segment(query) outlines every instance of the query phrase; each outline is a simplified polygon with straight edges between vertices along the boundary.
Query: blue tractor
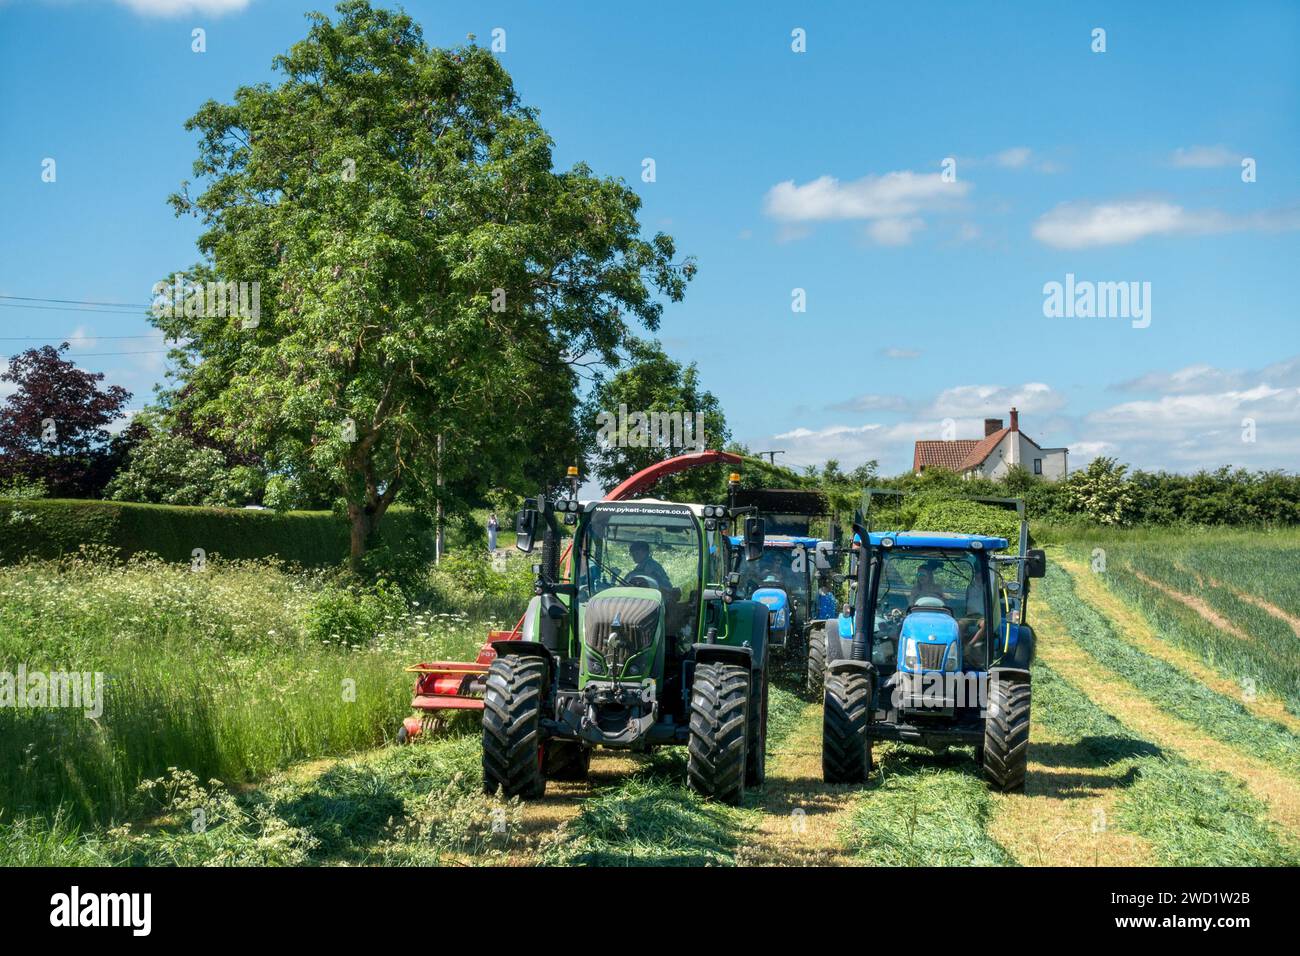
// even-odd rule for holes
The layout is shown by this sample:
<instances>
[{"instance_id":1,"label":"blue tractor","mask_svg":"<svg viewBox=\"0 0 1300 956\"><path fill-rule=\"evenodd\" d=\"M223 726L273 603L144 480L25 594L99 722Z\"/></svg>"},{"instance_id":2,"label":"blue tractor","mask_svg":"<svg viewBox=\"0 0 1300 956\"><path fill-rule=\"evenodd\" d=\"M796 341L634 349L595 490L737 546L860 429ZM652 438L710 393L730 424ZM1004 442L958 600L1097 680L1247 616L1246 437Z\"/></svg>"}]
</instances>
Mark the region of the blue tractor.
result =
<instances>
[{"instance_id":1,"label":"blue tractor","mask_svg":"<svg viewBox=\"0 0 1300 956\"><path fill-rule=\"evenodd\" d=\"M836 591L845 578L837 572L844 552L836 545L838 521L824 493L807 489L758 488L738 490L736 503L753 508L765 519L767 534L762 559L747 568L743 589L744 595L769 607L769 646L781 653L787 666L796 665L817 676L816 692L820 692L820 676L824 667L824 640L817 636L838 613Z\"/></svg>"},{"instance_id":2,"label":"blue tractor","mask_svg":"<svg viewBox=\"0 0 1300 956\"><path fill-rule=\"evenodd\" d=\"M863 783L872 768L872 745L877 740L901 741L942 751L949 746L973 745L987 781L999 792L1021 791L1025 782L1031 702L1029 666L1034 655L1034 630L1024 621L1030 580L1045 574L1045 553L1028 548L1028 528L1021 499L996 499L1016 508L1020 525L1017 551L1009 555L1007 538L936 531L870 531L871 494L867 493L862 514L869 517L854 523L851 601L844 614L822 631L827 661L824 676L823 777L829 783Z\"/></svg>"},{"instance_id":3,"label":"blue tractor","mask_svg":"<svg viewBox=\"0 0 1300 956\"><path fill-rule=\"evenodd\" d=\"M741 589L745 597L767 606L769 613L769 648L793 656L806 647L808 631L817 623L835 618L838 610L825 573L829 568L833 543L813 537L798 535L768 535L761 558L748 567ZM732 538L732 546L738 546L739 538Z\"/></svg>"}]
</instances>

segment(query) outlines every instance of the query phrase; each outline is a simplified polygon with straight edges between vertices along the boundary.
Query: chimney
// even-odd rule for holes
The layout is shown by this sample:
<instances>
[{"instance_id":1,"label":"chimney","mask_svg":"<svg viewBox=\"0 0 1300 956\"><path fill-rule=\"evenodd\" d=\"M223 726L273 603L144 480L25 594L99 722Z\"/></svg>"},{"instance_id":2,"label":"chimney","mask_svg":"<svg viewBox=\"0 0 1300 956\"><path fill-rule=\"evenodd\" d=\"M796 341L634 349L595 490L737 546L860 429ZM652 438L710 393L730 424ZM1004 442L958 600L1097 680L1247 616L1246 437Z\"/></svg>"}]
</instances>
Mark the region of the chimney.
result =
<instances>
[{"instance_id":1,"label":"chimney","mask_svg":"<svg viewBox=\"0 0 1300 956\"><path fill-rule=\"evenodd\" d=\"M1003 426L1002 419L998 418L986 418L984 421L984 436L987 437L1001 430Z\"/></svg>"},{"instance_id":2,"label":"chimney","mask_svg":"<svg viewBox=\"0 0 1300 956\"><path fill-rule=\"evenodd\" d=\"M1010 430L1013 432L1019 432L1018 423L1018 410L1014 407L1010 409Z\"/></svg>"}]
</instances>

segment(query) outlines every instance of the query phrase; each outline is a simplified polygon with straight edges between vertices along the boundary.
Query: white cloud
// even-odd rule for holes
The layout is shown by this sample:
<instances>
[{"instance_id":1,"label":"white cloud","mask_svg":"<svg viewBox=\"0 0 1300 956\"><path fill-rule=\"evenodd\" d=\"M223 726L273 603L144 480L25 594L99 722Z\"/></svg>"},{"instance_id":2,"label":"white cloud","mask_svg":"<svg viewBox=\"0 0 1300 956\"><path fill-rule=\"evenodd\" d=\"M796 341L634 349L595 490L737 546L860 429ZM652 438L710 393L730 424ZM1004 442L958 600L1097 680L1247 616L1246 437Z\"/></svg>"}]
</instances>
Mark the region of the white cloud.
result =
<instances>
[{"instance_id":1,"label":"white cloud","mask_svg":"<svg viewBox=\"0 0 1300 956\"><path fill-rule=\"evenodd\" d=\"M1018 169L1027 165L1031 157L1031 150L1027 147L1013 147L996 154L992 159L995 164L1004 168Z\"/></svg>"},{"instance_id":2,"label":"white cloud","mask_svg":"<svg viewBox=\"0 0 1300 956\"><path fill-rule=\"evenodd\" d=\"M820 464L832 457L848 468L875 458L885 474L898 474L911 466L914 441L941 438L946 423L958 438L981 438L985 417L1006 418L1010 406L1019 408L1021 427L1046 447L1067 446L1072 472L1099 455L1113 456L1135 468L1187 472L1224 466L1295 470L1300 459L1300 354L1256 370L1231 370L1200 364L1171 372L1153 371L1117 387L1151 392L1150 397L1121 402L1076 418L1065 414L1065 397L1046 383L1012 385L960 385L944 390L928 400L868 394L828 407L851 418L857 413L905 420L802 427L752 440L753 446L784 448L791 465Z\"/></svg>"},{"instance_id":3,"label":"white cloud","mask_svg":"<svg viewBox=\"0 0 1300 956\"><path fill-rule=\"evenodd\" d=\"M1300 228L1300 208L1276 209L1241 215L1236 215L1213 209L1193 210L1163 200L1134 200L1100 203L1062 203L1040 217L1033 226L1033 237L1051 247L1069 249L1131 243L1150 236L1211 234L1245 230L1276 231Z\"/></svg>"},{"instance_id":4,"label":"white cloud","mask_svg":"<svg viewBox=\"0 0 1300 956\"><path fill-rule=\"evenodd\" d=\"M1151 392L1165 394L1186 394L1249 388L1258 384L1266 384L1279 387L1300 386L1300 354L1255 370L1223 369L1204 363L1190 365L1172 372L1153 371L1113 386L1115 390L1131 392Z\"/></svg>"},{"instance_id":5,"label":"white cloud","mask_svg":"<svg viewBox=\"0 0 1300 956\"><path fill-rule=\"evenodd\" d=\"M877 220L867 227L867 235L880 246L901 246L910 244L913 235L924 227L924 222L919 218L914 217L905 219L892 218Z\"/></svg>"},{"instance_id":6,"label":"white cloud","mask_svg":"<svg viewBox=\"0 0 1300 956\"><path fill-rule=\"evenodd\" d=\"M769 189L764 201L765 212L770 217L783 222L808 222L812 221L898 219L912 216L925 209L937 208L964 196L970 188L966 182L944 182L939 174L898 171L878 176L870 175L845 184L827 174L803 185L796 185L792 179L779 183Z\"/></svg>"},{"instance_id":7,"label":"white cloud","mask_svg":"<svg viewBox=\"0 0 1300 956\"><path fill-rule=\"evenodd\" d=\"M831 410L853 412L884 410L893 411L904 411L908 406L907 400L899 395L865 394L848 400L832 404L826 407Z\"/></svg>"},{"instance_id":8,"label":"white cloud","mask_svg":"<svg viewBox=\"0 0 1300 956\"><path fill-rule=\"evenodd\" d=\"M892 347L880 349L880 354L884 357L894 360L905 360L918 358L922 355L921 350Z\"/></svg>"},{"instance_id":9,"label":"white cloud","mask_svg":"<svg viewBox=\"0 0 1300 956\"><path fill-rule=\"evenodd\" d=\"M1170 162L1174 167L1193 168L1212 168L1238 165L1242 158L1240 154L1223 145L1209 146L1197 146L1175 148L1170 158Z\"/></svg>"},{"instance_id":10,"label":"white cloud","mask_svg":"<svg viewBox=\"0 0 1300 956\"><path fill-rule=\"evenodd\" d=\"M1082 428L1088 439L1106 438L1123 458L1147 468L1164 468L1181 471L1216 468L1223 465L1294 470L1300 459L1300 354L1262 368L1253 370L1223 369L1205 364L1192 365L1172 372L1155 371L1116 386L1124 390L1153 393L1154 398L1123 402L1087 415Z\"/></svg>"},{"instance_id":11,"label":"white cloud","mask_svg":"<svg viewBox=\"0 0 1300 956\"><path fill-rule=\"evenodd\" d=\"M1008 170L1032 169L1037 172L1049 174L1062 171L1063 167L1055 161L1043 159L1030 148L1025 146L1014 146L986 156L957 157L958 170L992 166Z\"/></svg>"},{"instance_id":12,"label":"white cloud","mask_svg":"<svg viewBox=\"0 0 1300 956\"><path fill-rule=\"evenodd\" d=\"M228 13L241 11L247 7L252 0L115 0L120 4L143 16L157 16L168 17L194 13L217 16Z\"/></svg>"},{"instance_id":13,"label":"white cloud","mask_svg":"<svg viewBox=\"0 0 1300 956\"><path fill-rule=\"evenodd\" d=\"M959 418L963 416L988 417L1000 416L1005 418L1010 408L1015 407L1023 414L1043 414L1060 410L1065 404L1065 398L1045 383L1034 382L1015 386L987 385L966 385L953 387L940 392L927 409L926 414L938 418Z\"/></svg>"},{"instance_id":14,"label":"white cloud","mask_svg":"<svg viewBox=\"0 0 1300 956\"><path fill-rule=\"evenodd\" d=\"M834 424L818 429L803 427L755 439L756 447L779 447L786 450L789 463L795 466L819 464L832 457L849 468L875 458L885 474L897 474L910 467L915 440L944 438L947 427L955 423L955 436L962 438L982 437L984 417L1007 417L1008 408L1015 406L1024 414L1045 415L1064 405L1064 399L1044 383L1028 383L1016 386L984 385L958 386L944 391L931 400L910 401L898 395L867 394L828 406L829 410L848 414L873 412L906 416L906 420L893 423ZM1039 417L1037 424L1052 434L1029 432L1037 439L1054 446L1060 438L1057 421Z\"/></svg>"}]
</instances>

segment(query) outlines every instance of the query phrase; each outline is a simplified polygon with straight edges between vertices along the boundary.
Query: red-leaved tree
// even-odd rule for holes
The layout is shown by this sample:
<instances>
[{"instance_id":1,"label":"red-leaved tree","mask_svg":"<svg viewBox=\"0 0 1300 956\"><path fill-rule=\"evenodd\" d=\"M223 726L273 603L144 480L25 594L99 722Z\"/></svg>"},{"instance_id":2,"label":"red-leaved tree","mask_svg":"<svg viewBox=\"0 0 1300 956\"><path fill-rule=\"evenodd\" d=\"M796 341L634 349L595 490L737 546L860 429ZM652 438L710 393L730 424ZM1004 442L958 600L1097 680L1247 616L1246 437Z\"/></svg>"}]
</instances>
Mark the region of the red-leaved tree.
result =
<instances>
[{"instance_id":1,"label":"red-leaved tree","mask_svg":"<svg viewBox=\"0 0 1300 956\"><path fill-rule=\"evenodd\" d=\"M131 393L117 385L100 388L104 374L85 372L61 355L70 346L65 342L61 346L32 348L12 357L0 380L17 386L0 407L0 484L19 479L44 481L50 495L58 497L97 497L110 478L119 454L106 427L122 416Z\"/></svg>"}]
</instances>

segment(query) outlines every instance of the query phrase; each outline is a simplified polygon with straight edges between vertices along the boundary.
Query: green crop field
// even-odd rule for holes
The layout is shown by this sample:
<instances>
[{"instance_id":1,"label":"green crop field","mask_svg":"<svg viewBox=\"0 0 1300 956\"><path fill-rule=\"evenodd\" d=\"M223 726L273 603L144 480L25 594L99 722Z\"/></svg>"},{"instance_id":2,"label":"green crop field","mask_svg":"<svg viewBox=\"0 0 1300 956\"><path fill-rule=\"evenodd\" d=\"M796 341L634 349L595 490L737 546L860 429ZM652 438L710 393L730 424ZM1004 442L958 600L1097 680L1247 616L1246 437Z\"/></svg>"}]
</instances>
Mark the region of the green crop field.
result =
<instances>
[{"instance_id":1,"label":"green crop field","mask_svg":"<svg viewBox=\"0 0 1300 956\"><path fill-rule=\"evenodd\" d=\"M412 600L389 588L359 589L328 573L265 562L214 562L200 571L141 557L121 564L93 555L0 568L0 671L77 669L104 674L103 713L0 707L0 864L387 864L770 865L808 862L849 865L1296 865L1300 860L1300 601L1294 570L1300 549L1297 532L1164 532L1049 533L1049 573L1030 593L1029 618L1039 634L1027 792L1001 796L985 787L970 748L940 754L901 745L878 745L875 769L865 787L825 785L820 776L820 703L803 697L792 669L778 671L771 698L768 780L735 809L709 803L685 788L685 753L672 747L647 756L601 754L585 783L551 783L543 800L526 804L483 795L477 730L470 718L408 748L390 742L410 702L409 663L432 658L470 659L488 627L512 624L527 594L527 559L513 560L504 574L468 561L449 561Z\"/></svg>"}]
</instances>

